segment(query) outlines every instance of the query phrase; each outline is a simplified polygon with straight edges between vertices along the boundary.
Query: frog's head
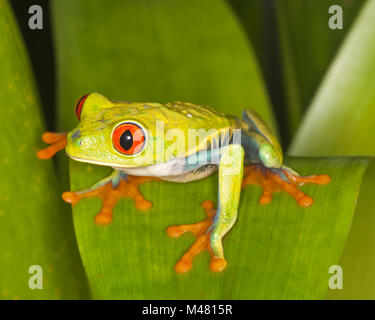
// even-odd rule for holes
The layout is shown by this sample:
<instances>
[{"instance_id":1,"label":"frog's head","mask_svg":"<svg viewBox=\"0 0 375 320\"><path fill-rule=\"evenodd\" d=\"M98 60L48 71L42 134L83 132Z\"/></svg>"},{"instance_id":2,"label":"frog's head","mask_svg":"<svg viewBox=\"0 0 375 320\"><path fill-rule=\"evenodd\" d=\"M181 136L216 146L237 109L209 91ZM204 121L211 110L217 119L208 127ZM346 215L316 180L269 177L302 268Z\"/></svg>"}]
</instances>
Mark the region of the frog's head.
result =
<instances>
[{"instance_id":1,"label":"frog's head","mask_svg":"<svg viewBox=\"0 0 375 320\"><path fill-rule=\"evenodd\" d=\"M116 167L135 167L148 165L154 163L155 159L154 154L150 148L151 143L148 138L155 125L149 125L146 114L145 105L141 104L131 104L123 102L115 102L111 101L102 95L97 93L91 93L80 98L75 106L75 110L77 117L80 121L79 125L68 134L68 143L66 149L67 155L75 160L85 162Z\"/></svg>"}]
</instances>

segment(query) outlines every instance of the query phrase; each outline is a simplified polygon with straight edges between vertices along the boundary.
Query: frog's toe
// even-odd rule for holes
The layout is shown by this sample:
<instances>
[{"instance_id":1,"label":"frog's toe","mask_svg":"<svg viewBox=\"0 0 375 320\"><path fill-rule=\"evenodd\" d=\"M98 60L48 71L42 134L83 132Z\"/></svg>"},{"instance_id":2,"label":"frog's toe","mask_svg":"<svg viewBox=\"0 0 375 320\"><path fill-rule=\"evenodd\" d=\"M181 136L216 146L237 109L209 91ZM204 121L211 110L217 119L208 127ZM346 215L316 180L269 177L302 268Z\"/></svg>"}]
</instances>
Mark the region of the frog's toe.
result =
<instances>
[{"instance_id":1,"label":"frog's toe","mask_svg":"<svg viewBox=\"0 0 375 320\"><path fill-rule=\"evenodd\" d=\"M192 260L188 259L183 259L181 258L176 264L174 268L177 273L185 273L191 270L192 266Z\"/></svg>"},{"instance_id":2,"label":"frog's toe","mask_svg":"<svg viewBox=\"0 0 375 320\"><path fill-rule=\"evenodd\" d=\"M227 263L225 259L220 257L214 257L211 261L210 265L210 269L214 272L219 272L223 271L226 267Z\"/></svg>"},{"instance_id":3,"label":"frog's toe","mask_svg":"<svg viewBox=\"0 0 375 320\"><path fill-rule=\"evenodd\" d=\"M157 179L148 177L120 176L114 174L108 178L105 178L94 186L86 190L71 192L64 192L62 196L65 201L74 205L84 198L94 197L98 197L103 200L102 207L99 213L95 217L95 221L97 224L104 225L111 223L113 210L120 198L132 198L138 210L146 210L152 208L152 203L144 198L139 191L139 185L144 182Z\"/></svg>"},{"instance_id":4,"label":"frog's toe","mask_svg":"<svg viewBox=\"0 0 375 320\"><path fill-rule=\"evenodd\" d=\"M210 235L211 233L210 228L213 223L213 218L216 212L216 210L212 201L207 200L203 202L201 206L205 210L207 218L204 220L194 224L190 224L173 226L168 227L166 231L167 235L172 238L176 238L188 232L190 232L194 234L196 238L195 242L191 246L176 264L174 268L177 273L185 273L191 270L194 257L207 249L211 255L210 269L214 272L219 272L225 269L226 265L226 262L224 258L214 256L210 244Z\"/></svg>"},{"instance_id":5,"label":"frog's toe","mask_svg":"<svg viewBox=\"0 0 375 320\"><path fill-rule=\"evenodd\" d=\"M300 176L293 171L291 170L287 167L283 166L281 170L282 170L287 177L291 183L294 183L298 185L302 185L306 183L308 183L320 185L328 184L331 180L330 176L325 174L319 175Z\"/></svg>"},{"instance_id":6,"label":"frog's toe","mask_svg":"<svg viewBox=\"0 0 375 320\"><path fill-rule=\"evenodd\" d=\"M95 223L102 225L106 225L111 223L112 221L112 211L107 213L101 212L100 212L96 215L94 219Z\"/></svg>"},{"instance_id":7,"label":"frog's toe","mask_svg":"<svg viewBox=\"0 0 375 320\"><path fill-rule=\"evenodd\" d=\"M259 185L263 188L263 193L259 200L259 203L264 204L271 202L273 193L275 192L284 191L293 197L300 206L305 207L311 206L314 202L313 198L307 195L298 188L306 183L322 185L330 182L330 177L327 175L312 175L304 177L300 176L290 168L283 166L277 169L269 169L261 165L253 165L244 168L244 178L242 183L242 187L253 184Z\"/></svg>"},{"instance_id":8,"label":"frog's toe","mask_svg":"<svg viewBox=\"0 0 375 320\"><path fill-rule=\"evenodd\" d=\"M77 192L73 192L67 191L62 194L62 197L64 201L73 205L77 203L80 199Z\"/></svg>"},{"instance_id":9,"label":"frog's toe","mask_svg":"<svg viewBox=\"0 0 375 320\"><path fill-rule=\"evenodd\" d=\"M135 200L135 205L137 209L142 211L150 209L152 206L152 202L148 200L144 199L138 199L140 200Z\"/></svg>"}]
</instances>

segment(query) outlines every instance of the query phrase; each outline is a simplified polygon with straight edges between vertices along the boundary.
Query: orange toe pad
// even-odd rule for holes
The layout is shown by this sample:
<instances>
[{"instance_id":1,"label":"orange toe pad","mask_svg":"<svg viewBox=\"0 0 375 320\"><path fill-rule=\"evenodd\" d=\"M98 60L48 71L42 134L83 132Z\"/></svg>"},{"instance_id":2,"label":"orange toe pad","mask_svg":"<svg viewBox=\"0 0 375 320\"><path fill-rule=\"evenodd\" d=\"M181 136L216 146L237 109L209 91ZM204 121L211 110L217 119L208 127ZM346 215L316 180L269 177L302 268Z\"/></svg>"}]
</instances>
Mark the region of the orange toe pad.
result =
<instances>
[{"instance_id":1,"label":"orange toe pad","mask_svg":"<svg viewBox=\"0 0 375 320\"><path fill-rule=\"evenodd\" d=\"M133 199L138 210L146 210L152 207L152 203L144 198L139 191L139 185L144 182L153 180L157 180L155 178L147 177L128 176L127 179L121 179L117 188L113 188L111 182L95 189L87 191L69 192L63 192L62 198L67 202L73 205L80 201L82 198L93 197L99 197L103 199L103 203L101 211L95 216L95 223L103 225L108 224L112 222L112 217L113 209L120 198L129 198Z\"/></svg>"},{"instance_id":2,"label":"orange toe pad","mask_svg":"<svg viewBox=\"0 0 375 320\"><path fill-rule=\"evenodd\" d=\"M279 169L285 174L289 181L289 182L284 181L279 175L264 167L259 165L244 167L244 178L242 183L242 187L253 184L260 185L263 189L263 193L259 200L259 203L264 204L271 202L273 193L275 192L284 191L293 197L300 206L305 207L311 206L313 203L313 199L301 191L298 187L306 183L309 183L321 185L329 183L330 179L329 175L313 175L304 177L295 175L283 169Z\"/></svg>"},{"instance_id":3,"label":"orange toe pad","mask_svg":"<svg viewBox=\"0 0 375 320\"><path fill-rule=\"evenodd\" d=\"M190 232L194 234L196 238L195 242L193 244L175 265L175 271L178 273L187 273L192 267L192 262L195 256L202 252L202 251L209 250L211 257L210 269L214 272L219 272L226 268L226 259L214 257L210 245L210 232L206 232L212 224L212 219L216 212L212 201L207 200L203 202L201 206L206 212L207 219L194 224L181 225L168 227L166 231L167 235L175 239L185 233Z\"/></svg>"}]
</instances>

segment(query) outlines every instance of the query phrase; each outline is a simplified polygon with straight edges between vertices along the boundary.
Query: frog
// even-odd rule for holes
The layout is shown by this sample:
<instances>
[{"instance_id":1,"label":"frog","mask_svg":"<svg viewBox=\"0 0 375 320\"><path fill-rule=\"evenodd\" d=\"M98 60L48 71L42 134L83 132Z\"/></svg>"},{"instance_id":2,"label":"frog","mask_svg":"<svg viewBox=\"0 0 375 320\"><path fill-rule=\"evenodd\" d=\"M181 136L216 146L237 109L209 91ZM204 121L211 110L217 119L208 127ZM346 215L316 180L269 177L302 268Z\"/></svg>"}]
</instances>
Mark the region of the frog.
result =
<instances>
[{"instance_id":1,"label":"frog","mask_svg":"<svg viewBox=\"0 0 375 320\"><path fill-rule=\"evenodd\" d=\"M264 121L252 109L244 109L241 118L223 113L207 106L178 101L169 103L141 102L132 102L111 100L96 91L79 97L74 109L80 124L70 132L47 132L42 135L42 140L50 146L38 151L37 156L41 159L48 159L64 148L68 157L75 161L114 168L111 175L102 179L92 186L84 190L63 192L62 198L73 205L87 197L101 197L103 201L101 211L95 215L95 224L106 225L112 223L113 210L118 200L123 197L132 199L138 210L148 210L154 205L142 195L139 189L140 185L156 180L183 183L203 179L212 174L218 172L218 196L216 209L212 200L205 200L201 205L206 214L206 218L193 224L167 226L166 233L170 238L176 238L188 232L194 233L195 241L176 263L174 268L177 273L185 273L191 270L194 257L207 249L211 256L209 268L213 272L221 272L228 266L224 255L223 238L233 227L237 219L241 190L249 185L259 185L263 190L259 203L264 205L271 202L273 193L283 191L292 196L300 207L310 207L315 200L300 190L300 186L309 183L323 185L330 182L330 176L325 174L302 176L291 168L283 164L283 154L282 149L276 137Z\"/></svg>"}]
</instances>

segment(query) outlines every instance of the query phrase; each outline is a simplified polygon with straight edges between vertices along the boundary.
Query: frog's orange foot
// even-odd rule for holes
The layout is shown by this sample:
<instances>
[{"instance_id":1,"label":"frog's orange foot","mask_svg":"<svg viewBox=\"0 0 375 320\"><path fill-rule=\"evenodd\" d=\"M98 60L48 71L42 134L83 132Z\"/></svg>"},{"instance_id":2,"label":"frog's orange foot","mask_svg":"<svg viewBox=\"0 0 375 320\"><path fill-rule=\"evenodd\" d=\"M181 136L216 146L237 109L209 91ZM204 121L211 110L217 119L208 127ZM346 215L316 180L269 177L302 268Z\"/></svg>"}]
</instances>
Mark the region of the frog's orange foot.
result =
<instances>
[{"instance_id":1,"label":"frog's orange foot","mask_svg":"<svg viewBox=\"0 0 375 320\"><path fill-rule=\"evenodd\" d=\"M42 136L42 140L46 143L51 145L46 148L38 151L37 153L37 157L41 159L48 159L52 157L59 151L65 148L65 147L67 143L67 133L61 133L45 132Z\"/></svg>"},{"instance_id":2,"label":"frog's orange foot","mask_svg":"<svg viewBox=\"0 0 375 320\"><path fill-rule=\"evenodd\" d=\"M62 196L65 201L73 205L80 201L81 199L91 197L99 197L103 200L103 204L101 210L95 217L95 222L98 224L105 225L112 222L112 217L113 209L120 198L130 198L134 200L136 208L139 210L146 210L152 208L152 203L144 198L139 191L139 185L145 182L158 179L150 177L127 176L126 178L120 180L117 186L113 188L113 183L109 182L101 186L83 191L71 192L64 192Z\"/></svg>"},{"instance_id":3,"label":"frog's orange foot","mask_svg":"<svg viewBox=\"0 0 375 320\"><path fill-rule=\"evenodd\" d=\"M192 262L195 256L204 251L209 250L211 257L210 269L214 272L221 272L226 266L226 260L223 258L218 258L213 255L210 245L210 233L209 229L213 222L213 218L216 212L212 201L207 200L203 202L201 206L206 212L207 218L204 220L194 224L181 225L168 227L166 231L167 235L173 238L176 238L187 232L191 232L195 235L196 239L193 244L176 264L174 269L178 273L187 273L192 267Z\"/></svg>"},{"instance_id":4,"label":"frog's orange foot","mask_svg":"<svg viewBox=\"0 0 375 320\"><path fill-rule=\"evenodd\" d=\"M264 204L271 202L273 193L280 191L285 191L293 197L300 206L305 207L311 206L313 203L313 199L301 191L298 187L307 183L322 185L326 184L330 182L330 177L327 175L313 175L302 177L295 173L290 169L286 167L282 167L278 169L269 169L260 165L253 165L244 168L244 178L242 183L242 187L253 184L260 185L263 189L263 193L259 200L259 203ZM282 176L286 177L283 180Z\"/></svg>"}]
</instances>

